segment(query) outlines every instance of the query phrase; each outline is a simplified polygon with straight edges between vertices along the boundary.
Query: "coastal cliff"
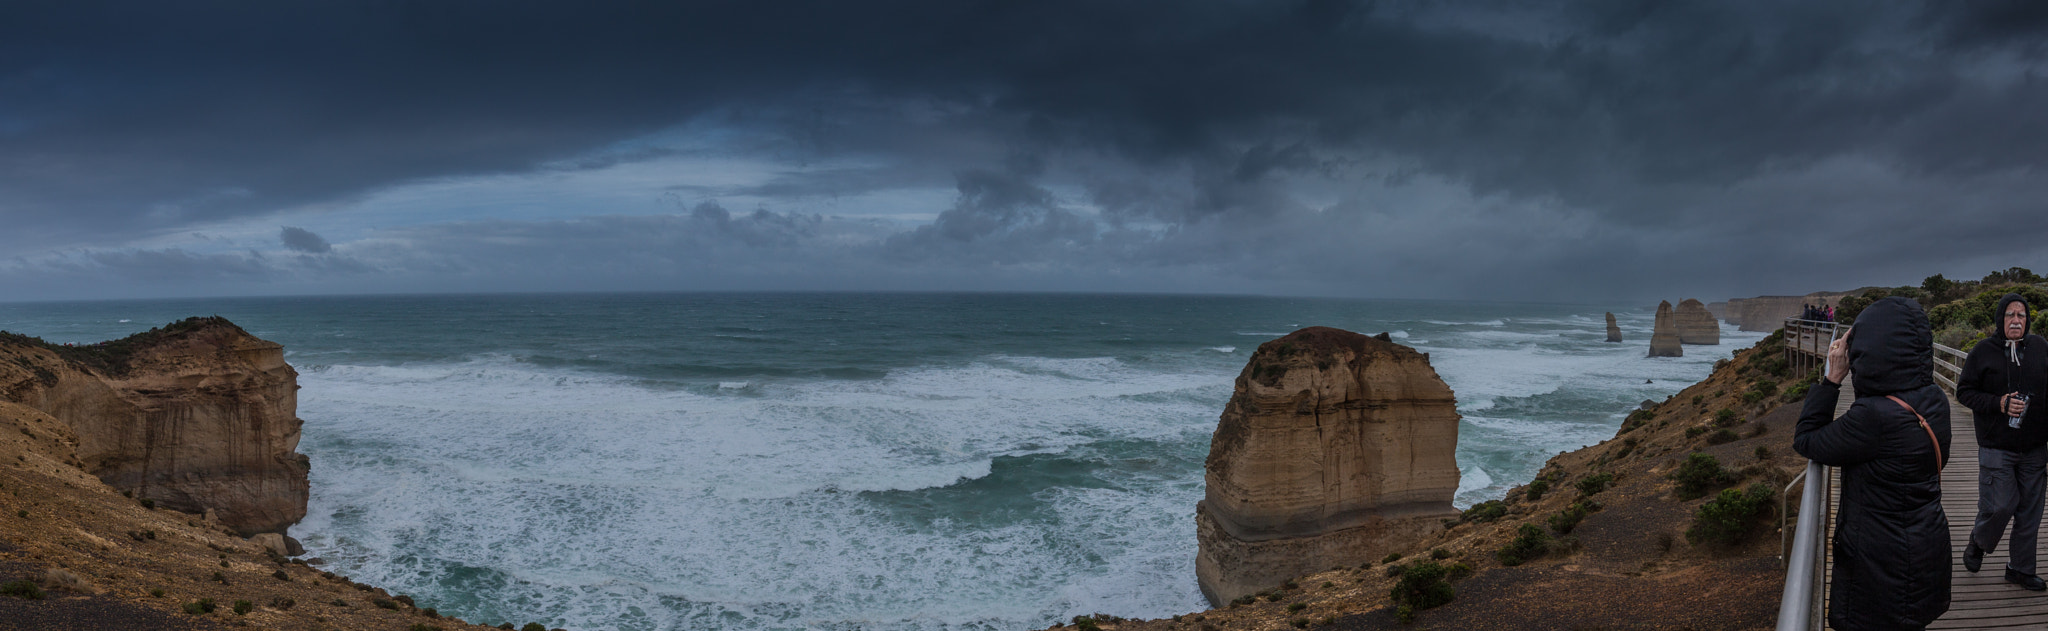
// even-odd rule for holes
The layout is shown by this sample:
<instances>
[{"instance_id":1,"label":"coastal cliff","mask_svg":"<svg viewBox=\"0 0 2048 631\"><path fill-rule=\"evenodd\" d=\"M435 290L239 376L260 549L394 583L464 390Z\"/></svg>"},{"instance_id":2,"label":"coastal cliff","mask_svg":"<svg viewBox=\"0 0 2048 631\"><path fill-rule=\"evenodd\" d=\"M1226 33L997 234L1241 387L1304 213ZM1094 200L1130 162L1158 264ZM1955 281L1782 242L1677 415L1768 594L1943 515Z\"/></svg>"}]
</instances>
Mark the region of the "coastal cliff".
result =
<instances>
[{"instance_id":1,"label":"coastal cliff","mask_svg":"<svg viewBox=\"0 0 2048 631\"><path fill-rule=\"evenodd\" d=\"M244 535L282 531L305 516L308 489L306 457L297 453L301 422L296 416L296 372L284 361L282 345L259 339L221 318L193 318L121 340L86 346L57 346L18 336L0 337L0 399L36 410L64 424L76 443L73 463L111 487L165 508L198 514L212 512L222 524Z\"/></svg>"},{"instance_id":2,"label":"coastal cliff","mask_svg":"<svg viewBox=\"0 0 2048 631\"><path fill-rule=\"evenodd\" d=\"M261 340L220 318L195 318L121 340L86 346L61 346L0 332L0 586L0 628L147 631L249 627L302 631L421 628L484 631L492 628L441 615L434 606L320 569L320 559L291 559L296 544L277 534L306 513L306 460L293 451L299 439L295 375L276 343Z\"/></svg>"},{"instance_id":3,"label":"coastal cliff","mask_svg":"<svg viewBox=\"0 0 2048 631\"><path fill-rule=\"evenodd\" d=\"M1615 315L1611 312L1605 313L1606 327L1606 341L1614 343L1622 342L1623 340Z\"/></svg>"},{"instance_id":4,"label":"coastal cliff","mask_svg":"<svg viewBox=\"0 0 2048 631\"><path fill-rule=\"evenodd\" d=\"M1206 463L1206 496L1196 507L1199 548L1196 566L1199 587L1212 603L1221 604L1295 576L1337 565L1354 565L1406 547L1440 529L1443 519L1458 513L1449 503L1460 481L1455 457L1458 417L1454 394L1429 365L1427 356L1388 340L1325 327L1310 327L1261 345L1235 382L1235 390L1220 419Z\"/></svg>"},{"instance_id":5,"label":"coastal cliff","mask_svg":"<svg viewBox=\"0 0 2048 631\"><path fill-rule=\"evenodd\" d=\"M1082 617L1098 628L1115 631L1438 628L1544 631L1563 628L1768 629L1775 617L1783 576L1774 534L1776 494L1806 463L1788 447L1806 385L1785 366L1783 340L1774 335L1718 364L1710 376L1669 398L1628 411L1610 439L1550 458L1529 484L1510 490L1502 500L1479 503L1423 539L1351 565L1330 564L1279 580L1217 608L1152 621L1099 614ZM1734 496L1755 513L1731 513L1730 504L1709 507Z\"/></svg>"}]
</instances>

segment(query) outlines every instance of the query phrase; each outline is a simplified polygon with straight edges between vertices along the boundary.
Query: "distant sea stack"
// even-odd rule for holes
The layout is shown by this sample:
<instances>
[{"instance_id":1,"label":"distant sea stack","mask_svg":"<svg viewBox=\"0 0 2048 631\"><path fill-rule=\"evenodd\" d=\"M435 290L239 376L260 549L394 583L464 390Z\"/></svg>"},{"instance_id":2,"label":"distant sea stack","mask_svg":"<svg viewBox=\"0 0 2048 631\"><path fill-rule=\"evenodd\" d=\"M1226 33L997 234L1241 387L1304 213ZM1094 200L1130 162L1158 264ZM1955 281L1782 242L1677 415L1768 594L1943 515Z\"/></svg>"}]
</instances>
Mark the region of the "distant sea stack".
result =
<instances>
[{"instance_id":1,"label":"distant sea stack","mask_svg":"<svg viewBox=\"0 0 2048 631\"><path fill-rule=\"evenodd\" d=\"M1199 549L1195 567L1201 592L1216 606L1308 573L1379 559L1392 550L1403 549L1442 529L1442 520L1459 514L1450 502L1460 482L1455 453L1459 418L1453 392L1429 365L1428 356L1392 342L1385 334L1373 337L1326 327L1309 327L1261 345L1236 380L1234 393L1222 414L1206 462L1206 496L1196 507Z\"/></svg>"},{"instance_id":2,"label":"distant sea stack","mask_svg":"<svg viewBox=\"0 0 2048 631\"><path fill-rule=\"evenodd\" d=\"M1716 345L1720 344L1719 331L1719 323L1699 300L1689 298L1682 301L1673 313L1681 344L1702 345Z\"/></svg>"},{"instance_id":3,"label":"distant sea stack","mask_svg":"<svg viewBox=\"0 0 2048 631\"><path fill-rule=\"evenodd\" d=\"M14 334L0 334L0 399L35 409L67 424L76 438L76 464L114 488L154 502L155 506L196 514L213 513L222 524L243 534L283 531L306 515L308 460L296 452L302 422L296 417L296 371L284 361L282 346L250 335L224 318L192 318L120 340L85 346L57 346Z\"/></svg>"},{"instance_id":4,"label":"distant sea stack","mask_svg":"<svg viewBox=\"0 0 2048 631\"><path fill-rule=\"evenodd\" d=\"M1612 312L1606 312L1606 341L1616 343L1623 341L1615 316Z\"/></svg>"},{"instance_id":5,"label":"distant sea stack","mask_svg":"<svg viewBox=\"0 0 2048 631\"><path fill-rule=\"evenodd\" d=\"M1679 334L1672 307L1668 301L1660 301L1654 319L1653 332L1648 353L1648 357L1680 357L1683 353Z\"/></svg>"}]
</instances>

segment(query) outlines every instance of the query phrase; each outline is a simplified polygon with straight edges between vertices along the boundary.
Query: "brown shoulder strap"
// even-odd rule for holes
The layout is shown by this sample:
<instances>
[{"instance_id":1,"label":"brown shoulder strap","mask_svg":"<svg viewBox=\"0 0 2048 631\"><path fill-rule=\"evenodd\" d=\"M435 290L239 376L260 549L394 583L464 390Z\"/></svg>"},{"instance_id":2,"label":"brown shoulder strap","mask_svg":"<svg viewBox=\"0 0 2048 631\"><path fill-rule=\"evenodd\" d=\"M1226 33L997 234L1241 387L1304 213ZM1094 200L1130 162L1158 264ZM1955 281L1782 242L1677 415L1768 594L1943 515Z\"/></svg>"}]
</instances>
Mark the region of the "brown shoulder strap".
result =
<instances>
[{"instance_id":1,"label":"brown shoulder strap","mask_svg":"<svg viewBox=\"0 0 2048 631\"><path fill-rule=\"evenodd\" d=\"M1934 454L1937 460L1937 472L1945 467L1939 442L1925 418L1911 406L1893 394L1886 397L1914 414L1920 425L1926 432L1935 449Z\"/></svg>"}]
</instances>

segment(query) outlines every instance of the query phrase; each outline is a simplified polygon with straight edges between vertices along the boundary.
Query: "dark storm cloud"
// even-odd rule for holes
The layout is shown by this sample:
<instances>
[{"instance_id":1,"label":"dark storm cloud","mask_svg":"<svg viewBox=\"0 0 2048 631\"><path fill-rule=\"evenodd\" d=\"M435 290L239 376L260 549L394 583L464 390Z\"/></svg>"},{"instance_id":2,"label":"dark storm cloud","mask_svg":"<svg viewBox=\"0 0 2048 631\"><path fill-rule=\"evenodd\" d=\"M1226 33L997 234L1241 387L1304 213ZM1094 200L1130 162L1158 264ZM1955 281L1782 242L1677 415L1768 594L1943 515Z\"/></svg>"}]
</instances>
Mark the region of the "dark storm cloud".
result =
<instances>
[{"instance_id":1,"label":"dark storm cloud","mask_svg":"<svg viewBox=\"0 0 2048 631\"><path fill-rule=\"evenodd\" d=\"M924 227L835 231L832 218L766 209L736 214L714 204L673 216L581 222L470 222L418 229L374 265L488 266L493 242L461 236L487 227L528 258L548 243L607 262L637 255L678 261L667 245L833 250L810 257L756 259L771 267L795 260L912 274L923 265L1071 270L1144 269L1353 282L1338 263L1493 287L1499 266L1552 273L1500 285L1540 292L1584 284L1569 267L1617 284L1693 272L1680 264L1616 265L1644 252L1726 257L1730 247L1761 250L1703 273L1731 284L1756 269L1811 268L1871 251L1921 251L1910 228L1937 211L1959 226L2003 226L2007 256L2038 257L2048 229L2006 219L2044 212L2036 181L2048 158L2048 82L2041 81L2048 16L2038 3L1680 2L1588 1L1539 6L1510 2L896 2L536 3L16 3L0 9L0 209L11 225L0 246L89 244L361 196L398 183L469 174L597 168L676 154L671 148L597 149L687 122L773 129L776 142L743 150L800 166L842 155L880 157L885 166L798 168L765 184L690 193L794 200L954 181L959 198ZM1787 218L1857 231L1865 240L1773 248ZM639 220L655 239L597 235ZM280 239L298 253L313 243L287 229ZM1569 241L1531 245L1528 234ZM1389 205L1418 189L1435 194Z\"/></svg>"},{"instance_id":2,"label":"dark storm cloud","mask_svg":"<svg viewBox=\"0 0 2048 631\"><path fill-rule=\"evenodd\" d=\"M332 250L331 244L317 234L301 228L286 226L281 229L280 239L283 245L288 249L300 252L317 254L326 253Z\"/></svg>"}]
</instances>

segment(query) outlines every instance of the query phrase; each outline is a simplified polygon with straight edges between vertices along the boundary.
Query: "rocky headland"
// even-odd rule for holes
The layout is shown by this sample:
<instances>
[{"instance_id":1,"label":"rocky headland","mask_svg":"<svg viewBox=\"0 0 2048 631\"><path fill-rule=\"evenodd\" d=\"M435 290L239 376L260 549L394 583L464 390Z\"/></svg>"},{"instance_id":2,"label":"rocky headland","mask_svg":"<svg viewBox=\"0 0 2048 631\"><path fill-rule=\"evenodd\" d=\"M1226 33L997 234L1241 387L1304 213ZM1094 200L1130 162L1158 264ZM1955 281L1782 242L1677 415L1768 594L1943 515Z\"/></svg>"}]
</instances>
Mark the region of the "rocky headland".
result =
<instances>
[{"instance_id":1,"label":"rocky headland","mask_svg":"<svg viewBox=\"0 0 2048 631\"><path fill-rule=\"evenodd\" d=\"M1460 480L1455 455L1459 417L1454 394L1430 366L1426 355L1379 337L1313 326L1261 345L1240 375L1216 429L1206 463L1206 497L1195 506L1199 547L1196 570L1200 588L1212 603L1221 604L1271 586L1283 580L1333 566L1353 566L1408 547L1441 529L1444 519L1458 514L1450 502Z\"/></svg>"},{"instance_id":2,"label":"rocky headland","mask_svg":"<svg viewBox=\"0 0 2048 631\"><path fill-rule=\"evenodd\" d=\"M1653 332L1648 353L1648 357L1679 357L1683 355L1679 331L1672 305L1667 301L1660 301L1654 316Z\"/></svg>"},{"instance_id":3,"label":"rocky headland","mask_svg":"<svg viewBox=\"0 0 2048 631\"><path fill-rule=\"evenodd\" d=\"M1787 446L1806 387L1785 367L1783 341L1774 335L1718 364L1710 376L1661 402L1648 402L1627 414L1611 439L1551 458L1531 483L1511 490L1503 500L1479 503L1417 541L1356 563L1331 562L1273 582L1215 609L1155 620L1134 620L1099 614L1074 621L1082 628L1176 631L1417 628L1522 630L1587 629L1763 629L1773 625L1783 577L1774 530L1778 492L1806 463ZM1266 425L1248 425L1249 432L1267 432ZM1300 430L1276 427L1280 435Z\"/></svg>"},{"instance_id":4,"label":"rocky headland","mask_svg":"<svg viewBox=\"0 0 2048 631\"><path fill-rule=\"evenodd\" d=\"M282 629L487 629L440 615L432 606L318 569L319 560L289 558L300 551L282 532L306 514L308 461L296 452L301 422L296 416L296 373L283 359L283 349L219 318L193 318L120 340L85 346L63 346L0 332L0 595L0 629L206 629L242 626Z\"/></svg>"}]
</instances>

